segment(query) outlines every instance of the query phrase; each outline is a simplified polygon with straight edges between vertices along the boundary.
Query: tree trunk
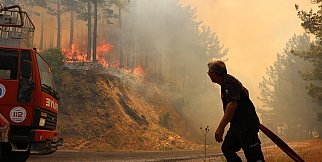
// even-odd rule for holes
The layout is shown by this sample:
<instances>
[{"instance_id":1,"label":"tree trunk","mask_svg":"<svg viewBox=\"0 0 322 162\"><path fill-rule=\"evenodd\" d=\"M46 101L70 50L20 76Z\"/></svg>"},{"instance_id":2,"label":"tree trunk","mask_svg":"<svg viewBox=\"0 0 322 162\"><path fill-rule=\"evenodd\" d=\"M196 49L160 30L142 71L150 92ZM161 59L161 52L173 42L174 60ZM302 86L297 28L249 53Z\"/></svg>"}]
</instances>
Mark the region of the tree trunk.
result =
<instances>
[{"instance_id":1,"label":"tree trunk","mask_svg":"<svg viewBox=\"0 0 322 162\"><path fill-rule=\"evenodd\" d=\"M52 48L54 48L54 38L55 40L54 36L54 32L51 32L50 37L49 47ZM50 24L51 24L51 28L50 26L51 29L49 29L53 31L54 30L53 25L54 27L54 23L53 19L50 20L52 20Z\"/></svg>"},{"instance_id":2,"label":"tree trunk","mask_svg":"<svg viewBox=\"0 0 322 162\"><path fill-rule=\"evenodd\" d=\"M94 5L94 24L93 29L94 27L93 32L93 53L92 51L93 55L93 59L92 62L95 63L96 63L97 59L96 61L96 55L97 39L97 1L93 1Z\"/></svg>"},{"instance_id":3,"label":"tree trunk","mask_svg":"<svg viewBox=\"0 0 322 162\"><path fill-rule=\"evenodd\" d=\"M163 53L162 48L160 48L159 56L159 60L158 73L158 77L161 78L162 74L162 51Z\"/></svg>"},{"instance_id":4,"label":"tree trunk","mask_svg":"<svg viewBox=\"0 0 322 162\"><path fill-rule=\"evenodd\" d=\"M71 11L70 20L71 18L70 27L70 36L69 45L69 49L73 48L72 47L73 42L74 43L73 37L74 31L74 13L72 9Z\"/></svg>"},{"instance_id":5,"label":"tree trunk","mask_svg":"<svg viewBox=\"0 0 322 162\"><path fill-rule=\"evenodd\" d=\"M44 48L44 38L43 40L44 36L44 14L43 9L42 7L41 16L41 31L40 40L39 47L42 51Z\"/></svg>"},{"instance_id":6,"label":"tree trunk","mask_svg":"<svg viewBox=\"0 0 322 162\"><path fill-rule=\"evenodd\" d=\"M89 61L91 58L92 41L91 24L92 26L91 21L91 4L90 0L88 0L87 7L88 17L88 21L87 25L88 29L87 34L87 60Z\"/></svg>"},{"instance_id":7,"label":"tree trunk","mask_svg":"<svg viewBox=\"0 0 322 162\"><path fill-rule=\"evenodd\" d=\"M176 83L174 82L176 82L176 78L175 71L176 71L175 66L175 59L173 54L172 53L170 63L171 77L171 82L174 87Z\"/></svg>"},{"instance_id":8,"label":"tree trunk","mask_svg":"<svg viewBox=\"0 0 322 162\"><path fill-rule=\"evenodd\" d=\"M61 3L60 0L57 0L57 26L58 24L57 29L57 48L59 48L60 50L61 46L61 18L60 3Z\"/></svg>"},{"instance_id":9,"label":"tree trunk","mask_svg":"<svg viewBox=\"0 0 322 162\"><path fill-rule=\"evenodd\" d=\"M120 68L123 68L124 66L124 58L123 53L122 40L123 42L122 38L123 40L122 31L122 23L121 8L120 5L118 9L119 11L119 50L120 56L119 54L120 64Z\"/></svg>"}]
</instances>

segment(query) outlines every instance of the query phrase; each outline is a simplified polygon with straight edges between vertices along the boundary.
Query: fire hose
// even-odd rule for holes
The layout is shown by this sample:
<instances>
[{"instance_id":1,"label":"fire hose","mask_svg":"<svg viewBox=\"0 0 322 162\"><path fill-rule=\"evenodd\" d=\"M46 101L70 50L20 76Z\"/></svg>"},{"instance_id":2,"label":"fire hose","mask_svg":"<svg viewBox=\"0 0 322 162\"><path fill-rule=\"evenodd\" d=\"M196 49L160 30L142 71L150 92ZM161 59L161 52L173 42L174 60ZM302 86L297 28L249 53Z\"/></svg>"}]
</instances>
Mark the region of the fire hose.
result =
<instances>
[{"instance_id":1,"label":"fire hose","mask_svg":"<svg viewBox=\"0 0 322 162\"><path fill-rule=\"evenodd\" d=\"M260 124L260 130L276 144L279 148L283 150L284 154L285 153L296 162L304 162L304 160L291 149L286 143L275 134L266 127L264 125Z\"/></svg>"}]
</instances>

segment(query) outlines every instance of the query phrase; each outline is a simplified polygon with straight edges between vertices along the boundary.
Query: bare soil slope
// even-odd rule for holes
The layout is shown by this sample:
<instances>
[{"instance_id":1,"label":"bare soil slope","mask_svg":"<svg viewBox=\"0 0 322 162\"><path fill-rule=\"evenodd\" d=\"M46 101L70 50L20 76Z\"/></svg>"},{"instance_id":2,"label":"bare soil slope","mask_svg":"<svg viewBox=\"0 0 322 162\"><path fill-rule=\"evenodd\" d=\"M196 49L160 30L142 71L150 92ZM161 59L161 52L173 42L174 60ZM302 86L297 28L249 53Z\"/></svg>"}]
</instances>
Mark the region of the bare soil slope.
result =
<instances>
[{"instance_id":1,"label":"bare soil slope","mask_svg":"<svg viewBox=\"0 0 322 162\"><path fill-rule=\"evenodd\" d=\"M157 86L144 82L142 79L135 76L113 72L113 74L109 72L89 71L84 72L68 70L68 73L64 74L62 82L58 83L62 100L61 101L60 112L58 122L58 128L62 133L64 140L64 144L63 149L103 151L104 150L160 150L183 149L192 149L198 146L188 141L178 134L186 134L190 131L184 121L167 100L166 96L162 96L162 92ZM171 114L166 120L167 128L160 125L160 118L166 114Z\"/></svg>"}]
</instances>

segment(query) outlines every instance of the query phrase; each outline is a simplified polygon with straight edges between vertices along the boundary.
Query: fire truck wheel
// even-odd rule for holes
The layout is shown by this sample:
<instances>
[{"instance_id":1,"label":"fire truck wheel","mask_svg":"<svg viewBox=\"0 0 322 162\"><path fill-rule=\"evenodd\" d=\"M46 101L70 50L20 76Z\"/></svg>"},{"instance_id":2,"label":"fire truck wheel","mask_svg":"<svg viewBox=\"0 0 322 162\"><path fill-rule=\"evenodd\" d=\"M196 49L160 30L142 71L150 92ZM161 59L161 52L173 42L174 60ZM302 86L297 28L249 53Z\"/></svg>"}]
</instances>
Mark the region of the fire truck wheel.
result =
<instances>
[{"instance_id":1,"label":"fire truck wheel","mask_svg":"<svg viewBox=\"0 0 322 162\"><path fill-rule=\"evenodd\" d=\"M8 143L1 143L0 146L0 161L3 162L26 162L29 157L30 153L30 149L24 152L17 152L11 151L11 145Z\"/></svg>"},{"instance_id":2,"label":"fire truck wheel","mask_svg":"<svg viewBox=\"0 0 322 162\"><path fill-rule=\"evenodd\" d=\"M11 152L10 162L11 161L20 162L26 162L30 155L30 150L23 152Z\"/></svg>"},{"instance_id":3,"label":"fire truck wheel","mask_svg":"<svg viewBox=\"0 0 322 162\"><path fill-rule=\"evenodd\" d=\"M0 161L4 161L5 162L9 161L9 158L8 158L10 155L11 147L9 143L0 143Z\"/></svg>"}]
</instances>

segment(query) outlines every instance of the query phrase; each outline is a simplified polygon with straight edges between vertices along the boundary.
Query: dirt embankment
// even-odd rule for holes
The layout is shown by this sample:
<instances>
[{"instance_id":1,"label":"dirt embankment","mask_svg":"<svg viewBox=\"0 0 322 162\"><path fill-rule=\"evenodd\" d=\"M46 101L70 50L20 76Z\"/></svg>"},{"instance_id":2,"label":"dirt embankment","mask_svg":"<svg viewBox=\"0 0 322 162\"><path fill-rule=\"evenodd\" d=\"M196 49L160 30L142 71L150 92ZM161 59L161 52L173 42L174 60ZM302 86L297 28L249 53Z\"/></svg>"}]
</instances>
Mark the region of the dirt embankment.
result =
<instances>
[{"instance_id":1,"label":"dirt embankment","mask_svg":"<svg viewBox=\"0 0 322 162\"><path fill-rule=\"evenodd\" d=\"M104 150L160 150L183 149L190 149L198 147L178 134L183 134L190 131L184 121L169 102L166 97L162 95L162 91L156 86L150 83L144 82L142 79L135 76L118 73L117 75L108 73L100 74L96 71L89 71L83 72L68 70L62 74L62 80L59 85L61 100L60 112L58 122L58 128L62 133L64 140L64 145L62 149L103 151Z\"/></svg>"}]
</instances>

